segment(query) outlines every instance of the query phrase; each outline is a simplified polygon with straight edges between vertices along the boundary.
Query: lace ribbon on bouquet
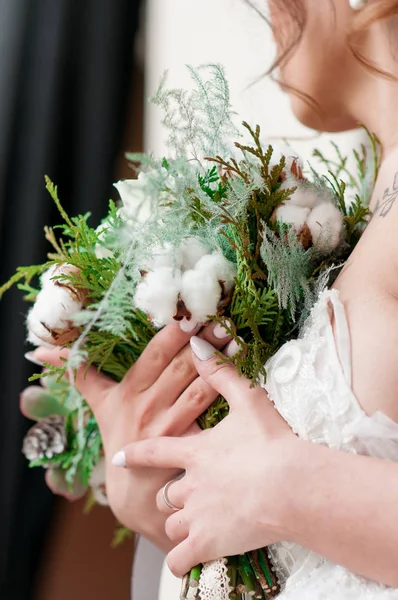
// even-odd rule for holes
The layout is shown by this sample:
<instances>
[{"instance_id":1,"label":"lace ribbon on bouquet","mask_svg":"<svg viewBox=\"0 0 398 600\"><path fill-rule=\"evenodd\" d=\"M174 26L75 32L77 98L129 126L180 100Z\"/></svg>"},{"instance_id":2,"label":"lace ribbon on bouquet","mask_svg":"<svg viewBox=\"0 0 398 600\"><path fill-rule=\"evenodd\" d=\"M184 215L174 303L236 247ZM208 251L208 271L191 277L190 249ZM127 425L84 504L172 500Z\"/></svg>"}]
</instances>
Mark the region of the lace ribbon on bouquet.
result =
<instances>
[{"instance_id":1,"label":"lace ribbon on bouquet","mask_svg":"<svg viewBox=\"0 0 398 600\"><path fill-rule=\"evenodd\" d=\"M227 562L225 558L220 559L204 563L199 580L199 596L201 600L228 600L233 589L230 584L230 580L228 575Z\"/></svg>"}]
</instances>

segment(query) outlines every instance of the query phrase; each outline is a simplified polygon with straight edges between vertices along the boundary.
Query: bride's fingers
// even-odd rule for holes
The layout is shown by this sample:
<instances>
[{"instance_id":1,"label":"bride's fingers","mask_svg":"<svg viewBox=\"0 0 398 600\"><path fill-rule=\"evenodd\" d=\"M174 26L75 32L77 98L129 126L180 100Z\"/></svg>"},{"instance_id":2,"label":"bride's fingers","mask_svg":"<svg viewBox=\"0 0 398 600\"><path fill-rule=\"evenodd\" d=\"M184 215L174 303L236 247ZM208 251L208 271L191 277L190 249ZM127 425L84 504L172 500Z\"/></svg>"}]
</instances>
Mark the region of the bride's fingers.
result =
<instances>
[{"instance_id":1,"label":"bride's fingers","mask_svg":"<svg viewBox=\"0 0 398 600\"><path fill-rule=\"evenodd\" d=\"M76 370L76 376L74 382L75 387L84 397L92 409L94 413L104 397L110 389L116 385L109 377L99 372L92 366L88 368L84 364ZM39 362L48 363L56 366L60 366L64 364L69 355L69 350L64 348L62 349L48 349L44 347L39 347L30 355Z\"/></svg>"},{"instance_id":2,"label":"bride's fingers","mask_svg":"<svg viewBox=\"0 0 398 600\"><path fill-rule=\"evenodd\" d=\"M200 558L203 553L202 543L202 539L197 539L191 534L190 534L167 555L167 563L172 573L177 577L182 577L192 569L195 565L200 564L201 560Z\"/></svg>"},{"instance_id":3,"label":"bride's fingers","mask_svg":"<svg viewBox=\"0 0 398 600\"><path fill-rule=\"evenodd\" d=\"M152 386L161 374L183 347L188 344L190 337L199 331L202 326L198 325L190 332L183 331L178 323L176 322L165 327L154 336L138 359L126 374L121 384L127 394L131 391L135 393L143 391Z\"/></svg>"},{"instance_id":4,"label":"bride's fingers","mask_svg":"<svg viewBox=\"0 0 398 600\"><path fill-rule=\"evenodd\" d=\"M158 510L163 513L169 515L181 510L184 506L186 494L186 484L183 479L178 478L170 482L169 482L158 491L156 498L156 502Z\"/></svg>"},{"instance_id":5,"label":"bride's fingers","mask_svg":"<svg viewBox=\"0 0 398 600\"><path fill-rule=\"evenodd\" d=\"M158 398L162 406L172 406L176 400L197 377L197 371L193 359L191 350L188 343L173 359L161 374L152 387L153 396ZM212 344L217 350L222 350L231 339L231 337L227 331L218 324L212 323L202 328L198 336L202 339L206 340ZM163 390L167 390L167 395L166 397Z\"/></svg>"},{"instance_id":6,"label":"bride's fingers","mask_svg":"<svg viewBox=\"0 0 398 600\"><path fill-rule=\"evenodd\" d=\"M208 432L202 432L195 436L188 436L183 438L169 437L161 437L147 439L135 442L126 446L115 454L112 460L112 464L116 467L132 468L137 467L172 468L186 470L187 466L191 464L196 450L196 441L199 436L204 436Z\"/></svg>"},{"instance_id":7,"label":"bride's fingers","mask_svg":"<svg viewBox=\"0 0 398 600\"><path fill-rule=\"evenodd\" d=\"M168 410L164 412L161 435L174 436L182 435L200 416L212 403L218 397L218 392L213 389L209 384L198 376L179 397L173 405Z\"/></svg>"},{"instance_id":8,"label":"bride's fingers","mask_svg":"<svg viewBox=\"0 0 398 600\"><path fill-rule=\"evenodd\" d=\"M181 510L172 515L168 518L165 524L165 530L166 534L171 541L175 543L180 543L188 537L189 533L189 525L185 517L185 511Z\"/></svg>"},{"instance_id":9,"label":"bride's fingers","mask_svg":"<svg viewBox=\"0 0 398 600\"><path fill-rule=\"evenodd\" d=\"M240 408L243 399L245 403L251 401L267 400L267 395L264 389L259 386L253 386L250 380L245 377L240 376L235 366L230 363L221 363L215 352L215 347L195 336L191 340L191 347L193 353L194 363L199 375L218 392L226 398L232 409ZM273 406L268 399L269 408L275 412Z\"/></svg>"}]
</instances>

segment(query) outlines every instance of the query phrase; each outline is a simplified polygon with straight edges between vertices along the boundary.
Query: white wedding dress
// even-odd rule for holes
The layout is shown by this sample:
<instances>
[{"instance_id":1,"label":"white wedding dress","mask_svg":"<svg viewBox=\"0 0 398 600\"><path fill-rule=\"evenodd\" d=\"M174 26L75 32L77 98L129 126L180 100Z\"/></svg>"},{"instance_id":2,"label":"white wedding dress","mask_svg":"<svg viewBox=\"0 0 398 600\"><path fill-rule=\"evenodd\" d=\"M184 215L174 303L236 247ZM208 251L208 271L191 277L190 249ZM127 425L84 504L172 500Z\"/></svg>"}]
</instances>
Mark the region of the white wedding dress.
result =
<instances>
[{"instance_id":1,"label":"white wedding dress","mask_svg":"<svg viewBox=\"0 0 398 600\"><path fill-rule=\"evenodd\" d=\"M267 376L266 389L276 408L300 438L348 452L364 454L389 460L398 460L398 425L380 412L368 417L361 408L351 388L351 352L349 331L344 309L336 290L327 290L322 293L309 318L300 339L286 343L266 364ZM316 554L293 543L281 542L270 547L269 551L283 590L278 598L282 600L398 600L398 589L389 588L356 575ZM331 323L331 315L334 314L334 332Z\"/></svg>"}]
</instances>

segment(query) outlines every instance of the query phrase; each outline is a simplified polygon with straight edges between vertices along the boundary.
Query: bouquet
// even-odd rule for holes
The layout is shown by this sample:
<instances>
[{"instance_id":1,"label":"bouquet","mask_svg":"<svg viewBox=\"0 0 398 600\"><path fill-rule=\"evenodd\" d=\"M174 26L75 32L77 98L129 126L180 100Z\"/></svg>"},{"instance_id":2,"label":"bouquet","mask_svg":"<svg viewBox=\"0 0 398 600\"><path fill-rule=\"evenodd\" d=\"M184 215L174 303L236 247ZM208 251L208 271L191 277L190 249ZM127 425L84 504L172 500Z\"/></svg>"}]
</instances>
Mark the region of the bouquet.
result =
<instances>
[{"instance_id":1,"label":"bouquet","mask_svg":"<svg viewBox=\"0 0 398 600\"><path fill-rule=\"evenodd\" d=\"M28 341L34 345L69 347L69 358L60 366L45 365L45 371L31 378L42 382L27 388L20 397L23 412L36 421L24 440L23 451L32 465L45 467L48 484L56 493L78 498L90 488L93 501L106 504L101 439L96 422L83 398L73 386L74 369L82 363L93 365L119 382L159 329L174 320L189 328L191 322L206 324L210 319L223 325L241 349L231 358L219 353L219 360L233 363L241 374L256 384L266 378L265 362L288 340L297 335L320 290L331 284L361 236L369 217L368 198L379 164L377 139L369 134L369 145L354 153L358 174L350 174L346 159L335 145L332 161L315 151L325 175L305 165L289 146L282 149L263 143L260 129L244 122L239 129L235 124L235 113L231 110L228 84L222 66L212 64L189 70L193 80L193 90L167 89L164 77L153 101L163 109L170 155L159 159L150 155L127 155L139 177L116 184L122 205L110 202L108 214L98 229L89 226L89 215L71 217L64 211L53 183L47 177L47 188L57 206L63 221L58 227L44 229L52 249L45 264L21 267L0 292L17 283L32 305L27 314ZM247 554L217 561L217 565L199 565L184 579L182 597L273 598L278 592L278 584L265 548ZM213 427L229 412L227 402L220 396L198 421L202 428Z\"/></svg>"}]
</instances>

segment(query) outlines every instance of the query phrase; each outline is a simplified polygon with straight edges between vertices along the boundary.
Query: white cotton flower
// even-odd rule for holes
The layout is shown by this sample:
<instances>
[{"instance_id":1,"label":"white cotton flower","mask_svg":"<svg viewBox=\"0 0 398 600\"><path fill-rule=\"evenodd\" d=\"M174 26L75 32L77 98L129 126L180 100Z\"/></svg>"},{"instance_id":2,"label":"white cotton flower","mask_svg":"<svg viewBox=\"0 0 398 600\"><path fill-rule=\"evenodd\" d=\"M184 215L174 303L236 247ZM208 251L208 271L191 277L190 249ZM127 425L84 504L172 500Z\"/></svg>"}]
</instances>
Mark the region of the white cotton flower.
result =
<instances>
[{"instance_id":1,"label":"white cotton flower","mask_svg":"<svg viewBox=\"0 0 398 600\"><path fill-rule=\"evenodd\" d=\"M54 265L41 276L42 290L38 293L35 303L27 315L28 340L35 345L61 345L76 338L79 334L79 330L73 325L73 317L82 310L85 295L83 291L64 284L62 280L52 279L58 275L79 272L76 268L68 264Z\"/></svg>"},{"instance_id":2,"label":"white cotton flower","mask_svg":"<svg viewBox=\"0 0 398 600\"><path fill-rule=\"evenodd\" d=\"M319 204L311 211L307 220L307 224L311 233L313 245L323 252L330 252L338 246L341 240L343 227L343 216L337 207L332 202L324 202Z\"/></svg>"},{"instance_id":3,"label":"white cotton flower","mask_svg":"<svg viewBox=\"0 0 398 600\"><path fill-rule=\"evenodd\" d=\"M209 252L209 247L205 245L201 239L193 236L189 236L184 239L178 249L169 243L165 243L161 246L154 247L151 252L151 256L141 264L142 270L148 270L152 271L162 267L171 267L179 269L183 271L193 268L201 257Z\"/></svg>"},{"instance_id":4,"label":"white cotton flower","mask_svg":"<svg viewBox=\"0 0 398 600\"><path fill-rule=\"evenodd\" d=\"M157 246L152 249L150 257L142 262L142 269L152 271L164 267L169 267L179 269L182 267L182 254L180 250L175 248L169 243L164 243L163 246Z\"/></svg>"},{"instance_id":5,"label":"white cotton flower","mask_svg":"<svg viewBox=\"0 0 398 600\"><path fill-rule=\"evenodd\" d=\"M236 265L225 258L219 250L202 257L196 264L195 270L206 272L210 274L218 281L222 281L224 284L225 290L228 291L232 288L236 274Z\"/></svg>"},{"instance_id":6,"label":"white cotton flower","mask_svg":"<svg viewBox=\"0 0 398 600\"><path fill-rule=\"evenodd\" d=\"M29 329L27 339L28 342L35 346L41 346L52 349L54 348L54 345L48 342L44 341L48 335L48 331L40 324L35 323L37 331L39 327L41 337L39 337ZM29 328L29 323L28 326Z\"/></svg>"},{"instance_id":7,"label":"white cotton flower","mask_svg":"<svg viewBox=\"0 0 398 600\"><path fill-rule=\"evenodd\" d=\"M287 224L292 225L295 229L299 229L305 224L308 217L310 213L310 209L300 206L292 205L289 201L284 204L280 206L276 209L276 215L277 221Z\"/></svg>"},{"instance_id":8,"label":"white cotton flower","mask_svg":"<svg viewBox=\"0 0 398 600\"><path fill-rule=\"evenodd\" d=\"M176 312L177 301L181 286L181 271L168 267L162 267L146 274L137 286L134 298L135 305L140 309L149 314L152 318L155 325L160 327L171 322Z\"/></svg>"},{"instance_id":9,"label":"white cotton flower","mask_svg":"<svg viewBox=\"0 0 398 600\"><path fill-rule=\"evenodd\" d=\"M300 157L298 153L289 145L285 143L272 141L271 144L273 151L270 163L271 168L279 164L283 155L285 158L285 171L289 173L289 175L292 170L293 164L295 163L299 170L302 172L304 165L303 161ZM268 144L266 142L261 145L266 148Z\"/></svg>"},{"instance_id":10,"label":"white cotton flower","mask_svg":"<svg viewBox=\"0 0 398 600\"><path fill-rule=\"evenodd\" d=\"M184 270L186 270L194 268L198 261L205 255L209 252L209 248L200 238L193 236L189 236L184 239L180 247L180 251L182 260L182 266Z\"/></svg>"},{"instance_id":11,"label":"white cotton flower","mask_svg":"<svg viewBox=\"0 0 398 600\"><path fill-rule=\"evenodd\" d=\"M47 283L39 293L34 304L27 317L27 323L29 334L27 339L36 345L40 345L43 341L47 344L53 345L57 343L56 337L59 335L61 344L69 340L61 336L63 331L67 337L68 332L73 333L73 337L76 337L75 329L72 325L74 315L78 313L82 308L82 303L73 299L71 295L64 287L52 285L52 286Z\"/></svg>"},{"instance_id":12,"label":"white cotton flower","mask_svg":"<svg viewBox=\"0 0 398 600\"><path fill-rule=\"evenodd\" d=\"M54 282L52 278L56 276L61 274L59 270L59 265L55 264L42 274L40 278L41 286L43 288L54 285ZM64 265L67 266L71 266L69 265Z\"/></svg>"},{"instance_id":13,"label":"white cotton flower","mask_svg":"<svg viewBox=\"0 0 398 600\"><path fill-rule=\"evenodd\" d=\"M208 318L208 316L216 314L219 301L221 297L221 287L213 272L195 269L188 270L182 275L181 288L181 298L184 302L186 307L191 313L193 321L198 323L205 322Z\"/></svg>"},{"instance_id":14,"label":"white cotton flower","mask_svg":"<svg viewBox=\"0 0 398 600\"><path fill-rule=\"evenodd\" d=\"M323 197L319 191L315 186L307 185L300 185L293 177L289 177L281 185L279 189L282 190L296 188L296 189L292 194L286 204L290 203L298 206L312 209L320 202L322 201Z\"/></svg>"},{"instance_id":15,"label":"white cotton flower","mask_svg":"<svg viewBox=\"0 0 398 600\"><path fill-rule=\"evenodd\" d=\"M286 167L285 167L287 171L292 172L293 172L294 169L302 173L302 172L304 168L304 163L302 159L290 148L290 151L286 154L285 155Z\"/></svg>"},{"instance_id":16,"label":"white cotton flower","mask_svg":"<svg viewBox=\"0 0 398 600\"><path fill-rule=\"evenodd\" d=\"M39 293L31 312L39 322L44 322L46 326L52 329L59 329L67 327L72 319L74 314L81 310L82 306L81 302L75 301L64 287L54 285L50 287L44 287Z\"/></svg>"}]
</instances>

